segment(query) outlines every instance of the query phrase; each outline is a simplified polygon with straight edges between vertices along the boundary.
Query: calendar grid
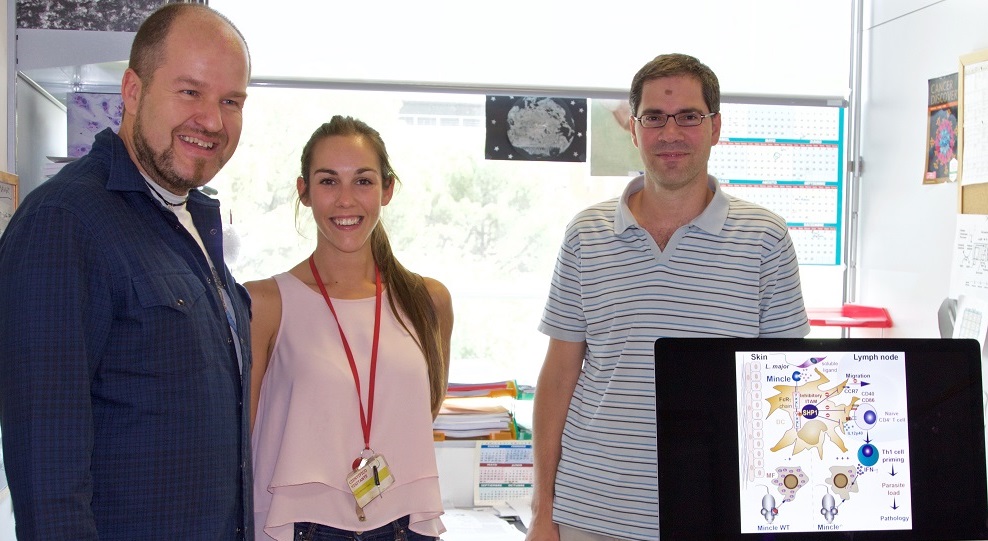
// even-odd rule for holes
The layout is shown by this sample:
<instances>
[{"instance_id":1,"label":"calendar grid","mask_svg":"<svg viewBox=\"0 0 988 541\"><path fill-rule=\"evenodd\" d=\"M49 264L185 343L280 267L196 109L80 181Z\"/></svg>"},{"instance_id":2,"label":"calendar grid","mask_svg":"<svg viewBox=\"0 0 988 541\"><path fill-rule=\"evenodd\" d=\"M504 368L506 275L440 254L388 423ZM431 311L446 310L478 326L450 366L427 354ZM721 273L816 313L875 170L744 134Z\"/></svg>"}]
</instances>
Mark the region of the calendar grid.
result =
<instances>
[{"instance_id":1,"label":"calendar grid","mask_svg":"<svg viewBox=\"0 0 988 541\"><path fill-rule=\"evenodd\" d=\"M843 227L843 153L844 109L836 107L794 106L726 103L722 107L722 123L719 143L711 149L708 171L720 181L725 193L762 206L778 214L786 220L800 264L821 265L840 265L840 249Z\"/></svg>"},{"instance_id":2,"label":"calendar grid","mask_svg":"<svg viewBox=\"0 0 988 541\"><path fill-rule=\"evenodd\" d=\"M514 441L478 442L476 448L476 465L474 491L474 504L479 506L484 505L496 505L509 500L531 496L534 476L532 445L530 441Z\"/></svg>"}]
</instances>

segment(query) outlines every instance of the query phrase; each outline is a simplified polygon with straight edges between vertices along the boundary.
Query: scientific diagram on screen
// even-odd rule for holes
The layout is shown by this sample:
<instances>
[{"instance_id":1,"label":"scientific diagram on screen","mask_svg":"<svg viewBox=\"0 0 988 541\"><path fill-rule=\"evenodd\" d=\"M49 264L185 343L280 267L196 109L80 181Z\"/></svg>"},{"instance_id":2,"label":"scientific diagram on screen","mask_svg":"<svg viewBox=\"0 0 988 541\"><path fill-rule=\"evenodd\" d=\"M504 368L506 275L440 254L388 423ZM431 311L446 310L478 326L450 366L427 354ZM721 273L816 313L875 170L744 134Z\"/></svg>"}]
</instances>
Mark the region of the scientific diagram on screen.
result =
<instances>
[{"instance_id":1,"label":"scientific diagram on screen","mask_svg":"<svg viewBox=\"0 0 988 541\"><path fill-rule=\"evenodd\" d=\"M743 352L737 354L741 512L742 533L781 532L892 530L912 528L908 432L904 356L902 352L823 352L815 353Z\"/></svg>"}]
</instances>

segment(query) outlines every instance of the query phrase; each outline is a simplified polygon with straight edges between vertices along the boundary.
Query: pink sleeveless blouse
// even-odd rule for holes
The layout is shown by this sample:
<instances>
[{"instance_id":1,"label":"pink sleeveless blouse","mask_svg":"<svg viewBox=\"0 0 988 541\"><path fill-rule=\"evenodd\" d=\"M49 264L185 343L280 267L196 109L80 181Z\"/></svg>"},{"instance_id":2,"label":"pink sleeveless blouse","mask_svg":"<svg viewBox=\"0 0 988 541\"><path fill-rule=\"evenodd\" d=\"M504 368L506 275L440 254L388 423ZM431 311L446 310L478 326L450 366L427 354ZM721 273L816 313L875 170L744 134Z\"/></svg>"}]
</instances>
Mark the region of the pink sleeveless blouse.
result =
<instances>
[{"instance_id":1,"label":"pink sleeveless blouse","mask_svg":"<svg viewBox=\"0 0 988 541\"><path fill-rule=\"evenodd\" d=\"M385 291L383 299L375 399L369 446L388 461L396 483L364 508L366 522L358 521L354 499L344 479L364 446L358 399L352 374L335 321L323 297L287 272L274 277L282 295L282 318L263 383L252 437L254 477L255 532L258 540L292 541L294 522L314 522L352 531L367 531L410 514L410 529L424 535L438 537L445 529L441 522L442 507L432 433L432 421L427 368L422 352L391 312ZM357 364L363 402L367 409L371 346L373 334L375 298L332 301Z\"/></svg>"}]
</instances>

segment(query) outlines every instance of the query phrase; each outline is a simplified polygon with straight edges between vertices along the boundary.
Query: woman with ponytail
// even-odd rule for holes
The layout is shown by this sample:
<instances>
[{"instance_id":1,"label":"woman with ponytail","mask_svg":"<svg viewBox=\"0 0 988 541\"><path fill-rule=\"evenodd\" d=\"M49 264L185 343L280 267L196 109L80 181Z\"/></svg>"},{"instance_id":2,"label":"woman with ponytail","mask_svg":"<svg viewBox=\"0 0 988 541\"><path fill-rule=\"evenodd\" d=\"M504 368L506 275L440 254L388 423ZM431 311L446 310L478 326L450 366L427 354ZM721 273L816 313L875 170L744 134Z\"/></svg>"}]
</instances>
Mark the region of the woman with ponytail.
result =
<instances>
[{"instance_id":1,"label":"woman with ponytail","mask_svg":"<svg viewBox=\"0 0 988 541\"><path fill-rule=\"evenodd\" d=\"M318 234L313 254L283 274L246 284L253 300L252 345L254 349L251 402L256 536L258 540L398 539L416 541L437 539L444 529L439 517L442 509L431 427L446 390L453 316L449 292L439 281L410 272L395 258L381 219L381 209L391 201L397 178L380 134L360 120L336 115L313 133L303 150L297 186L300 204L311 210Z\"/></svg>"}]
</instances>

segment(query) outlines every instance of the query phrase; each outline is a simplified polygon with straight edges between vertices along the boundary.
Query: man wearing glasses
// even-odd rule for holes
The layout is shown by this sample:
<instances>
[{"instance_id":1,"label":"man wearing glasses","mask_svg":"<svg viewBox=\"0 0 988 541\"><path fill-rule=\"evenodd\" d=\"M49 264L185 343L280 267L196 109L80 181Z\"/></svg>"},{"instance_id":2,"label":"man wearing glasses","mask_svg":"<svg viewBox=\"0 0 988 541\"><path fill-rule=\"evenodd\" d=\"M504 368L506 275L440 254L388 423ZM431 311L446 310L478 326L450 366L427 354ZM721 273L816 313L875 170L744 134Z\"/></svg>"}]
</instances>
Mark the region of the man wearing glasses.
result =
<instances>
[{"instance_id":1,"label":"man wearing glasses","mask_svg":"<svg viewBox=\"0 0 988 541\"><path fill-rule=\"evenodd\" d=\"M707 170L711 147L718 143L721 127L719 83L714 73L697 59L680 53L657 56L634 75L630 95L631 135L644 163L645 173L631 181L621 196L580 212L570 224L559 253L540 330L551 338L535 392L534 442L535 450L535 492L528 541L658 540L658 512L653 343L661 337L803 337L810 331L801 292L797 259L785 220L768 210L725 194ZM705 370L699 359L683 359L697 364L697 378Z\"/></svg>"}]
</instances>

